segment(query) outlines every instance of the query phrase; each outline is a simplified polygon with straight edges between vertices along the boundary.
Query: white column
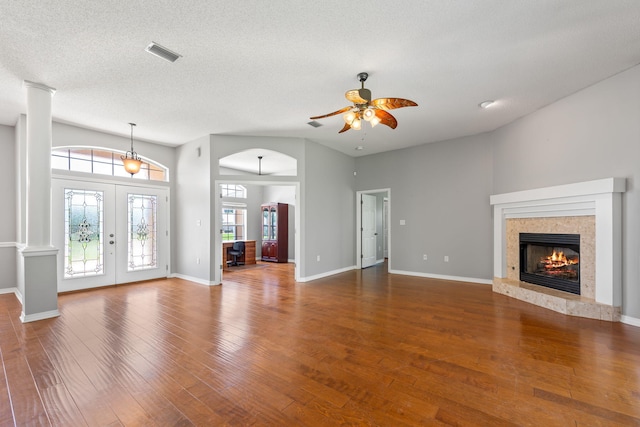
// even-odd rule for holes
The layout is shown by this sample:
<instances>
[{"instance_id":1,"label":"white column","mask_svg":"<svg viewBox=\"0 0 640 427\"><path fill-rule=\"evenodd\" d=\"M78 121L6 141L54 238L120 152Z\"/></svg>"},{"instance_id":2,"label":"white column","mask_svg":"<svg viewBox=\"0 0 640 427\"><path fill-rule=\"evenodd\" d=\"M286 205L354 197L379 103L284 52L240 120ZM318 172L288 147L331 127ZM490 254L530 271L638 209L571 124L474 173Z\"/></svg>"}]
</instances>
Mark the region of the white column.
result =
<instances>
[{"instance_id":1,"label":"white column","mask_svg":"<svg viewBox=\"0 0 640 427\"><path fill-rule=\"evenodd\" d=\"M45 85L24 80L24 85L27 89L27 128L26 137L27 145L26 156L27 166L26 170L27 178L27 213L26 246L32 248L51 247L51 166L52 126L51 99L56 90Z\"/></svg>"},{"instance_id":2,"label":"white column","mask_svg":"<svg viewBox=\"0 0 640 427\"><path fill-rule=\"evenodd\" d=\"M26 143L26 247L21 250L20 274L21 280L19 287L22 291L22 312L20 318L23 323L59 316L57 301L57 249L52 246L51 235L51 159L52 137L52 97L56 90L40 83L24 81L24 86L27 90Z\"/></svg>"}]
</instances>

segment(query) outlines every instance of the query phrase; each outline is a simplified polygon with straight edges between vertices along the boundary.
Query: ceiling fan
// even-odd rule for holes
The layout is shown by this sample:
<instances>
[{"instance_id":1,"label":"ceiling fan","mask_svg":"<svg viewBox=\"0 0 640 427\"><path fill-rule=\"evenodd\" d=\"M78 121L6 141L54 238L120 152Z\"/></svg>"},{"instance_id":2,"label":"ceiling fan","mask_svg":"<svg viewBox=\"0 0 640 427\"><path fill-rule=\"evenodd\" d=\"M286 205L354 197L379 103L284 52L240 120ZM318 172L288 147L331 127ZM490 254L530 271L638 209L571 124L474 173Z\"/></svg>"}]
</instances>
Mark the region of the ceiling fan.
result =
<instances>
[{"instance_id":1,"label":"ceiling fan","mask_svg":"<svg viewBox=\"0 0 640 427\"><path fill-rule=\"evenodd\" d=\"M345 122L344 127L337 133L342 133L350 129L360 130L362 125L362 120L370 122L373 127L380 123L388 126L394 130L397 126L397 121L394 116L385 111L402 107L417 106L418 104L410 100L399 98L385 98L371 99L371 91L363 86L368 77L368 73L362 72L356 75L361 83L361 88L350 90L345 93L345 97L354 104L328 114L318 116L310 117L312 120L324 118L344 113L343 118Z\"/></svg>"}]
</instances>

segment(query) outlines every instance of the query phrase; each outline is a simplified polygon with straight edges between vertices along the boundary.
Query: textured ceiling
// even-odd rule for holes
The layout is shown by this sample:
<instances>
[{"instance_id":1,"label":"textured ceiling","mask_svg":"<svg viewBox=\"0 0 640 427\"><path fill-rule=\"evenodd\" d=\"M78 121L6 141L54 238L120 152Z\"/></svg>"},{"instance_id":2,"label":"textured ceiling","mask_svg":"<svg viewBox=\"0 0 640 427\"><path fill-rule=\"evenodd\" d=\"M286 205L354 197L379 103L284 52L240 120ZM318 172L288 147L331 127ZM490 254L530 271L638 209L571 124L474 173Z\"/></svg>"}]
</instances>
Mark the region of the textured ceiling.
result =
<instances>
[{"instance_id":1,"label":"textured ceiling","mask_svg":"<svg viewBox=\"0 0 640 427\"><path fill-rule=\"evenodd\" d=\"M232 134L305 137L355 156L490 131L594 83L640 63L640 1L636 0L424 0L347 2L343 0L305 2L297 0L259 1L227 1L195 0L187 2L155 0L140 2L118 0L84 1L0 0L0 124L14 125L19 114L27 112L22 80L39 82L58 89L53 99L54 120L125 136L129 135L129 122L137 122L136 137L175 146L209 134ZM401 97L416 101L420 106L394 110L399 126L394 131L384 126L337 134L343 123L340 116L319 120L324 126L315 129L307 124L310 116L328 113L348 105L343 93L359 86L355 75L363 70L370 74L366 85L375 97ZM173 65L143 51L152 40L182 55ZM499 101L487 110L480 109L477 104L490 98Z\"/></svg>"}]
</instances>

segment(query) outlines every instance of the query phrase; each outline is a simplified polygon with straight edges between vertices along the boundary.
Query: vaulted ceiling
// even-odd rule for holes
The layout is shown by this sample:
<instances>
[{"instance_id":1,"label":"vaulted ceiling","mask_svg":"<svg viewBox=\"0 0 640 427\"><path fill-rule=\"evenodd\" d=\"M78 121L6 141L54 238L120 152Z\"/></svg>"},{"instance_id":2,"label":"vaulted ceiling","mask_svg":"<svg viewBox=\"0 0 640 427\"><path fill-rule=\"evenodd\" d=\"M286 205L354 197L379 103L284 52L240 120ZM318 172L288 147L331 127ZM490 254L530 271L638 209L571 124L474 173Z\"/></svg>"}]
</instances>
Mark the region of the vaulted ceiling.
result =
<instances>
[{"instance_id":1,"label":"vaulted ceiling","mask_svg":"<svg viewBox=\"0 0 640 427\"><path fill-rule=\"evenodd\" d=\"M130 121L137 123L136 137L175 146L208 134L228 134L306 138L356 156L490 131L579 90L640 63L640 2L636 0L424 0L347 2L343 0L307 2L296 0L261 1L157 0L140 2L120 0L82 1L0 0L0 124L14 125L19 114L27 112L23 79L38 82L58 89L53 99L54 120L128 137ZM356 75L364 70L370 74L366 85L375 97L400 97L416 101L420 106L393 110L399 126L395 130L382 126L337 134L343 124L340 115L320 120L321 128L308 126L310 116L324 114L349 105L343 93L359 86ZM172 64L144 51L152 40L183 56ZM496 100L490 108L482 109L477 105L484 100Z\"/></svg>"}]
</instances>

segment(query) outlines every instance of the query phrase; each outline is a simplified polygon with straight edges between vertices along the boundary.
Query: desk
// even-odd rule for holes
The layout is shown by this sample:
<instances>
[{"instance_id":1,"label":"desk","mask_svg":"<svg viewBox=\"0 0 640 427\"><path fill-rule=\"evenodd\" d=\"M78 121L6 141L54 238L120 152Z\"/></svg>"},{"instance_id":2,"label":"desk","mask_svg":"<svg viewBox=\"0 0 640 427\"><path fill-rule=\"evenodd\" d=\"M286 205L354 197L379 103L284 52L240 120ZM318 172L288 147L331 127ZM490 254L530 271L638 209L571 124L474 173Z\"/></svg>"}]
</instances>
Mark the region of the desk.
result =
<instances>
[{"instance_id":1,"label":"desk","mask_svg":"<svg viewBox=\"0 0 640 427\"><path fill-rule=\"evenodd\" d=\"M243 255L238 258L238 262L243 263L246 265L252 264L256 264L256 240L244 240L245 246L245 250ZM222 247L222 262L223 270L228 270L232 268L228 266L227 261L233 261L233 256L228 255L228 249L233 247L233 241L224 241Z\"/></svg>"}]
</instances>

